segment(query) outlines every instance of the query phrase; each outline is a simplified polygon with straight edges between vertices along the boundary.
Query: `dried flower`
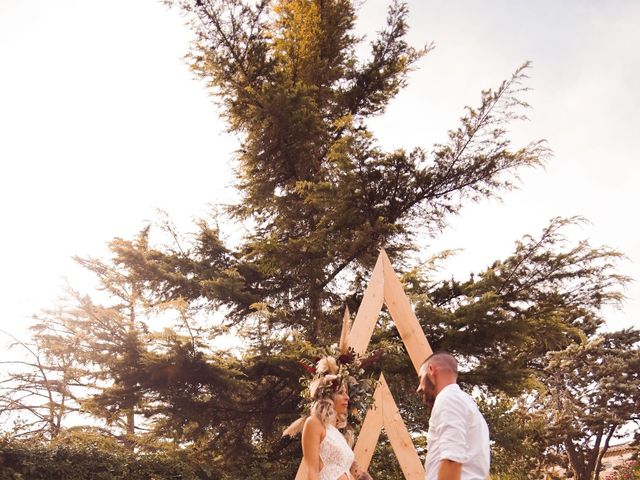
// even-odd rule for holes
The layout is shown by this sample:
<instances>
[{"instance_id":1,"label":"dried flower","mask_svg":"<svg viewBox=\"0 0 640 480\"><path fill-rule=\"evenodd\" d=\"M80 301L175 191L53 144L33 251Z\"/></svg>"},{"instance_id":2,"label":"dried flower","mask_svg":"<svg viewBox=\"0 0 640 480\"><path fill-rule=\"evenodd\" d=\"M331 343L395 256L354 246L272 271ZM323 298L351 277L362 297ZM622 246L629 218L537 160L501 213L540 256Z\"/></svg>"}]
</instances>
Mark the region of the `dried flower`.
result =
<instances>
[{"instance_id":1,"label":"dried flower","mask_svg":"<svg viewBox=\"0 0 640 480\"><path fill-rule=\"evenodd\" d=\"M331 356L327 356L320 359L317 364L316 371L320 374L324 374L328 373L335 374L338 372L338 366L335 358Z\"/></svg>"},{"instance_id":2,"label":"dried flower","mask_svg":"<svg viewBox=\"0 0 640 480\"><path fill-rule=\"evenodd\" d=\"M343 387L348 388L349 402L347 424L347 431L357 432L368 410L373 402L373 392L377 382L372 378L371 373L366 374L362 364L362 358L350 347L345 354L334 350L324 350L328 353L314 359L315 367L311 366L309 361L299 361L307 373L311 373L312 378L304 377L301 380L306 387L302 393L304 400L304 411L307 416L311 410L313 405L320 399L329 398ZM377 351L366 358L369 365L381 357L382 351ZM290 435L298 433L300 424L296 424L297 428L287 429Z\"/></svg>"},{"instance_id":3,"label":"dried flower","mask_svg":"<svg viewBox=\"0 0 640 480\"><path fill-rule=\"evenodd\" d=\"M355 353L353 349L354 348L349 348L349 350L345 353L341 354L338 359L339 363L342 364L348 364L352 363L355 359Z\"/></svg>"},{"instance_id":4,"label":"dried flower","mask_svg":"<svg viewBox=\"0 0 640 480\"><path fill-rule=\"evenodd\" d=\"M298 361L299 364L308 372L313 375L316 373L316 369L315 366L311 365L310 365L304 361Z\"/></svg>"}]
</instances>

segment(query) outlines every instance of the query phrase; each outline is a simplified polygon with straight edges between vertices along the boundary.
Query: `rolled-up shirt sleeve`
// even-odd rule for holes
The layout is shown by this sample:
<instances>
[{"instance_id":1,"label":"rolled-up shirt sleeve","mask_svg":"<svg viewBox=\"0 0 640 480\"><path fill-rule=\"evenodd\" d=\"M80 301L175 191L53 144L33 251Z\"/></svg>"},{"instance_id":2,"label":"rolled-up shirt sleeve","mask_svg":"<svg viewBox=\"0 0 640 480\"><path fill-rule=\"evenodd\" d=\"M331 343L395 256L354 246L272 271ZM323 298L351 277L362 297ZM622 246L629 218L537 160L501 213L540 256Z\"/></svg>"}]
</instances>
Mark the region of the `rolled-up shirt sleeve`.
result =
<instances>
[{"instance_id":1,"label":"rolled-up shirt sleeve","mask_svg":"<svg viewBox=\"0 0 640 480\"><path fill-rule=\"evenodd\" d=\"M467 462L470 458L469 453L466 423L467 415L469 414L468 409L464 402L457 396L449 395L445 400L439 413L438 426L438 434L441 444L441 460L449 460L463 464Z\"/></svg>"}]
</instances>

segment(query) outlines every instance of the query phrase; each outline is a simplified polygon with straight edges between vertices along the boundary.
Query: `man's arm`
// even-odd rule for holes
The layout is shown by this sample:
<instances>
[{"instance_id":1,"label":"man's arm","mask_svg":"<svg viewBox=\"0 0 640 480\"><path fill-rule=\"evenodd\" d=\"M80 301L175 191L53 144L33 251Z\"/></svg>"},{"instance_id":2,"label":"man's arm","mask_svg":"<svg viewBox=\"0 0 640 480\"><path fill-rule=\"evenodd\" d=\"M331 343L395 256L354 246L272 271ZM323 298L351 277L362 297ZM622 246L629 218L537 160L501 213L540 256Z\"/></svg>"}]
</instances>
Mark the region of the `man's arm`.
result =
<instances>
[{"instance_id":1,"label":"man's arm","mask_svg":"<svg viewBox=\"0 0 640 480\"><path fill-rule=\"evenodd\" d=\"M440 462L440 465L438 475L438 480L460 480L461 478L462 465L461 463L446 459L445 459Z\"/></svg>"},{"instance_id":2,"label":"man's arm","mask_svg":"<svg viewBox=\"0 0 640 480\"><path fill-rule=\"evenodd\" d=\"M441 460L439 465L438 476L438 480L461 480L462 465L469 460L469 451L467 425L466 419L468 415L468 410L464 400L460 395L454 394L450 394L441 400L445 400L439 413L440 456Z\"/></svg>"}]
</instances>

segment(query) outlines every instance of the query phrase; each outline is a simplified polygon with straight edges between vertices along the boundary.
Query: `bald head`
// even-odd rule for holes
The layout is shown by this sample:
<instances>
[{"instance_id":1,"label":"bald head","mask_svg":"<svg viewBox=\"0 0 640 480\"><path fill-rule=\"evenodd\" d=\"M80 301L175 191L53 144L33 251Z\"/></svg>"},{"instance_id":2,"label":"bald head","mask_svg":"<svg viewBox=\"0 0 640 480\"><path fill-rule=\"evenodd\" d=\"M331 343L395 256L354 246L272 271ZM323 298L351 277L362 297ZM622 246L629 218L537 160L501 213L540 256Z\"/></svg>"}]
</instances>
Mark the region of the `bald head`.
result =
<instances>
[{"instance_id":1,"label":"bald head","mask_svg":"<svg viewBox=\"0 0 640 480\"><path fill-rule=\"evenodd\" d=\"M438 352L428 357L421 366L418 374L419 380L419 385L416 392L421 395L425 404L433 406L436 397L442 389L449 385L457 383L457 361L452 355L446 352Z\"/></svg>"},{"instance_id":2,"label":"bald head","mask_svg":"<svg viewBox=\"0 0 640 480\"><path fill-rule=\"evenodd\" d=\"M426 371L430 365L431 365L441 371L447 371L457 377L458 369L458 364L455 358L450 354L446 352L439 352L433 354L426 359L423 363L421 367L421 371L424 370Z\"/></svg>"}]
</instances>

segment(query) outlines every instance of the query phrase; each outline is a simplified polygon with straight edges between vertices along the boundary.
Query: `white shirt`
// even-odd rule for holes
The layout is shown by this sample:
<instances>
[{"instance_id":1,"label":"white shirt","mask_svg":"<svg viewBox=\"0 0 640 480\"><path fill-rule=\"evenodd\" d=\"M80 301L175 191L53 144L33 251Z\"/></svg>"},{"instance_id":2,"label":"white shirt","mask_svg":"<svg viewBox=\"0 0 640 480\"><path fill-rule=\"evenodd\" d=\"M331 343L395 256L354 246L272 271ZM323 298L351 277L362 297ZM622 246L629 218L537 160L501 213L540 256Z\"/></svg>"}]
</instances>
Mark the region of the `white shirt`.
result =
<instances>
[{"instance_id":1,"label":"white shirt","mask_svg":"<svg viewBox=\"0 0 640 480\"><path fill-rule=\"evenodd\" d=\"M446 459L454 461L462 464L461 480L486 480L489 475L490 456L489 431L485 420L479 411L475 402L470 396L462 391L457 384L452 384L443 388L436 397L430 418L427 439L427 447L428 451L425 462L425 480L437 480L441 461Z\"/></svg>"}]
</instances>

